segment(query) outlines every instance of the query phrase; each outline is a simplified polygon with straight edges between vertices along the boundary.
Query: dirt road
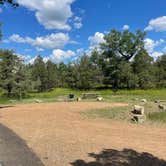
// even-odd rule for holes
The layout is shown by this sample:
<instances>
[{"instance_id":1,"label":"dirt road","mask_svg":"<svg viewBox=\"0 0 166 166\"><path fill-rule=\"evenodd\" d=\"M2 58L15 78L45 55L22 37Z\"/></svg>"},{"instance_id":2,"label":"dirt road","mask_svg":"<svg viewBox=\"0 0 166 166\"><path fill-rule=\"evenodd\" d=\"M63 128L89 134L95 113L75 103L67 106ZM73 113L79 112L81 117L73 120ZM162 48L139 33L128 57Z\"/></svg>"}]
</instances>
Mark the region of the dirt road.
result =
<instances>
[{"instance_id":1,"label":"dirt road","mask_svg":"<svg viewBox=\"0 0 166 166\"><path fill-rule=\"evenodd\" d=\"M33 162L42 163L47 166L123 166L142 166L143 164L147 166L166 166L166 140L166 128L160 127L137 125L100 119L93 120L82 118L79 112L96 108L121 106L125 106L125 104L95 103L97 102L63 103L52 103L34 104L18 105L8 108L0 109L0 121L3 125L3 127L7 128L12 132L21 140L24 140L23 146L27 148L27 156L34 156ZM3 151L3 155L8 155L9 151ZM0 140L3 135L0 128ZM30 164L29 166L37 166L37 164ZM4 165L7 166L18 166L20 165ZM20 166L24 166L26 165L21 163ZM0 161L4 158L0 156ZM1 148L0 153L1 154L2 149ZM124 165L125 163L129 165Z\"/></svg>"}]
</instances>

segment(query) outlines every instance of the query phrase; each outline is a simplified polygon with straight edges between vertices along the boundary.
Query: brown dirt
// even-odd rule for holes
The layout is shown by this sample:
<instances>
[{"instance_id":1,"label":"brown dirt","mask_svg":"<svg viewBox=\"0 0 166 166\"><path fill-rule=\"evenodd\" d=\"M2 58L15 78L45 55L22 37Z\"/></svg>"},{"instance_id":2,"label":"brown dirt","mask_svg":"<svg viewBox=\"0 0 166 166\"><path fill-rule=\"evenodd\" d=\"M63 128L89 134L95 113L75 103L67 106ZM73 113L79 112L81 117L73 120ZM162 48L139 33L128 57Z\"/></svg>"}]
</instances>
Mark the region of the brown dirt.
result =
<instances>
[{"instance_id":1,"label":"brown dirt","mask_svg":"<svg viewBox=\"0 0 166 166\"><path fill-rule=\"evenodd\" d=\"M115 149L121 151L126 149L137 152L139 154L145 152L149 153L148 157L156 156L157 159L161 158L166 160L166 128L162 127L148 126L138 125L108 120L98 119L93 120L84 118L80 116L80 111L90 110L90 109L107 107L126 106L126 104L118 104L94 102L76 102L67 103L52 103L32 104L18 105L8 108L0 109L0 120L2 124L10 129L26 142L26 143L41 160L47 166L72 166L70 165L79 166L91 166L91 161L97 158L87 155L90 153L99 153L106 149ZM84 160L85 162L80 163L76 160ZM98 162L95 166L101 166ZM162 165L165 166L166 162Z\"/></svg>"}]
</instances>

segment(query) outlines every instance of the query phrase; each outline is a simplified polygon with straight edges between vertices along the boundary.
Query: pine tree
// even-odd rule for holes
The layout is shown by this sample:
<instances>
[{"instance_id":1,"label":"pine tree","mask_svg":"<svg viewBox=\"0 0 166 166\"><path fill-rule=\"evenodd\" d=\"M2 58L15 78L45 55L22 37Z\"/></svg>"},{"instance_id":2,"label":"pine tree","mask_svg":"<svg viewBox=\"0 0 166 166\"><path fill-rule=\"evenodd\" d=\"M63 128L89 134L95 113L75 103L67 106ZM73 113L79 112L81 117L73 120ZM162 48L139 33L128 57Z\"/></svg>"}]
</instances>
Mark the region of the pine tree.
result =
<instances>
[{"instance_id":1,"label":"pine tree","mask_svg":"<svg viewBox=\"0 0 166 166\"><path fill-rule=\"evenodd\" d=\"M34 62L32 69L32 77L33 81L37 82L36 83L36 87L39 92L42 92L47 90L48 89L47 86L47 73L46 66L44 62L42 57L41 56L37 56L37 57Z\"/></svg>"},{"instance_id":2,"label":"pine tree","mask_svg":"<svg viewBox=\"0 0 166 166\"><path fill-rule=\"evenodd\" d=\"M21 98L26 95L27 90L28 88L26 82L27 84L27 79L25 75L25 67L20 59L15 55L14 55L13 51L7 50L1 50L0 53L0 87L5 90L6 93L8 97L17 97Z\"/></svg>"}]
</instances>

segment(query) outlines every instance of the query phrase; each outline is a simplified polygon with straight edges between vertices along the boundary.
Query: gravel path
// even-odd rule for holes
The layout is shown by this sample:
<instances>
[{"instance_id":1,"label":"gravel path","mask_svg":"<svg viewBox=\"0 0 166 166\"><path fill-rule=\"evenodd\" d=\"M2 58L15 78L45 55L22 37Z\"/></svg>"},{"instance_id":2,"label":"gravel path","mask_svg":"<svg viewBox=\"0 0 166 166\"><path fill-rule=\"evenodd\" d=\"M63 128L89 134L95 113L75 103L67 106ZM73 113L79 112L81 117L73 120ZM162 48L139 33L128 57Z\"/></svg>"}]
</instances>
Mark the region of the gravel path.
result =
<instances>
[{"instance_id":1,"label":"gravel path","mask_svg":"<svg viewBox=\"0 0 166 166\"><path fill-rule=\"evenodd\" d=\"M118 104L90 102L77 102L65 103L50 103L34 104L16 105L15 107L5 108L0 110L0 120L4 128L10 128L10 132L14 132L16 136L21 138L19 142L23 142L23 146L30 150L30 156L33 154L35 161L40 162L41 159L45 166L142 166L141 161L147 166L166 166L166 142L166 128L160 127L137 125L120 122L116 122L109 120L98 119L94 120L86 119L80 116L80 112L91 109L98 108L122 106L126 106L126 104ZM3 131L0 130L0 139L4 136ZM10 160L10 156L4 158ZM21 156L22 147L19 152ZM125 162L131 165L124 165ZM10 166L19 166L19 165L9 165ZM26 166L34 166L30 164ZM15 145L15 142L11 143ZM24 166L24 164L20 165Z\"/></svg>"}]
</instances>

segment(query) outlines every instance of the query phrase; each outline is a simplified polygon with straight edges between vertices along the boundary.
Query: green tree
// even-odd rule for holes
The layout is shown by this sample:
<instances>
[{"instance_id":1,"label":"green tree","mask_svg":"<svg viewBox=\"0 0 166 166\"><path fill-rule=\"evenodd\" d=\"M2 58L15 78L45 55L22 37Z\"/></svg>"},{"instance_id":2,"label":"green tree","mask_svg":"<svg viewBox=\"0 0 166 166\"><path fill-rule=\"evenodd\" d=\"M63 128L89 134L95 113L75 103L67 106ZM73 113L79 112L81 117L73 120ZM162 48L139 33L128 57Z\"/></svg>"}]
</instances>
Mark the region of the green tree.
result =
<instances>
[{"instance_id":1,"label":"green tree","mask_svg":"<svg viewBox=\"0 0 166 166\"><path fill-rule=\"evenodd\" d=\"M67 66L62 62L58 64L58 86L61 87L67 87L67 80L66 82L67 76Z\"/></svg>"},{"instance_id":2,"label":"green tree","mask_svg":"<svg viewBox=\"0 0 166 166\"><path fill-rule=\"evenodd\" d=\"M142 49L139 54L136 55L133 62L133 68L135 75L139 76L138 77L139 87L143 89L148 88L154 87L155 82L155 78L154 77L155 73L153 61L153 58L150 56L149 55L145 49Z\"/></svg>"},{"instance_id":3,"label":"green tree","mask_svg":"<svg viewBox=\"0 0 166 166\"><path fill-rule=\"evenodd\" d=\"M50 90L55 87L58 86L58 72L57 65L50 61L49 60L46 64L47 76L47 89Z\"/></svg>"},{"instance_id":4,"label":"green tree","mask_svg":"<svg viewBox=\"0 0 166 166\"><path fill-rule=\"evenodd\" d=\"M108 85L112 85L113 88L116 89L123 86L128 88L132 86L133 87L134 79L136 82L137 78L133 76L131 68L129 64L126 63L130 63L130 60L140 53L140 52L144 47L144 41L145 33L140 31L140 30L136 31L136 33L129 32L128 30L121 32L116 30L112 30L111 32L105 35L104 40L105 38L105 43L101 44L101 50L102 54L100 56L100 64L101 64L104 75L104 84ZM126 69L126 73L124 72Z\"/></svg>"},{"instance_id":5,"label":"green tree","mask_svg":"<svg viewBox=\"0 0 166 166\"><path fill-rule=\"evenodd\" d=\"M77 78L77 71L76 64L74 64L70 62L70 63L67 64L67 68L66 81L69 88L76 88Z\"/></svg>"},{"instance_id":6,"label":"green tree","mask_svg":"<svg viewBox=\"0 0 166 166\"><path fill-rule=\"evenodd\" d=\"M102 49L103 47L104 52L112 52L114 55L123 57L124 59L128 61L129 60L133 57L137 55L142 48L144 48L144 38L146 34L146 33L139 30L136 31L136 33L128 32L130 31L126 30L122 32L116 30L112 30L111 32L106 35L105 36L104 38L106 42L102 44Z\"/></svg>"},{"instance_id":7,"label":"green tree","mask_svg":"<svg viewBox=\"0 0 166 166\"><path fill-rule=\"evenodd\" d=\"M47 77L48 79L47 74L46 66L45 64L42 57L41 56L37 56L37 57L34 62L32 72L32 77L33 81L37 82L36 83L36 87L39 92L42 92L47 90L48 89L47 86Z\"/></svg>"},{"instance_id":8,"label":"green tree","mask_svg":"<svg viewBox=\"0 0 166 166\"><path fill-rule=\"evenodd\" d=\"M86 90L92 88L96 83L96 78L95 80L96 76L95 69L89 57L85 54L86 55L82 56L78 63L77 65L76 63L76 88L80 89L84 89Z\"/></svg>"},{"instance_id":9,"label":"green tree","mask_svg":"<svg viewBox=\"0 0 166 166\"><path fill-rule=\"evenodd\" d=\"M166 87L166 55L165 54L161 56L157 59L156 64L157 71L156 72L156 76L159 88L160 87Z\"/></svg>"},{"instance_id":10,"label":"green tree","mask_svg":"<svg viewBox=\"0 0 166 166\"><path fill-rule=\"evenodd\" d=\"M120 88L134 89L138 87L138 77L135 73L134 75L133 69L131 63L132 62L128 62L124 61L124 62L120 64L120 69L119 78L120 82L119 85L120 83Z\"/></svg>"},{"instance_id":11,"label":"green tree","mask_svg":"<svg viewBox=\"0 0 166 166\"><path fill-rule=\"evenodd\" d=\"M94 69L93 70L95 71L94 75L95 79L94 77L95 84L97 84L97 86L101 86L103 85L104 75L102 69L102 62L101 64L102 60L99 52L96 48L94 51L92 51L90 58L90 60L92 64Z\"/></svg>"},{"instance_id":12,"label":"green tree","mask_svg":"<svg viewBox=\"0 0 166 166\"><path fill-rule=\"evenodd\" d=\"M28 88L26 82L27 84L27 79L25 75L25 67L21 60L15 55L14 55L13 51L7 50L1 50L0 53L0 84L1 88L5 90L8 97L17 97L21 98L26 95L26 93Z\"/></svg>"}]
</instances>

